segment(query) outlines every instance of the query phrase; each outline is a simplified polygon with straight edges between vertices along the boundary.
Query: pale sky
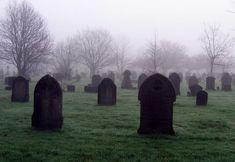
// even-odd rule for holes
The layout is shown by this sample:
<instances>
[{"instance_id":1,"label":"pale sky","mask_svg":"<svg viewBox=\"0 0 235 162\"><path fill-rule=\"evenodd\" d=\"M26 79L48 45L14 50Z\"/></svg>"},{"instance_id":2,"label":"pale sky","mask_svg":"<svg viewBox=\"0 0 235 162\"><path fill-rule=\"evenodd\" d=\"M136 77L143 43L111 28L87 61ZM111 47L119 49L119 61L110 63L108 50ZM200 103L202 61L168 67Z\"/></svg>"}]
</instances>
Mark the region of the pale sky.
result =
<instances>
[{"instance_id":1,"label":"pale sky","mask_svg":"<svg viewBox=\"0 0 235 162\"><path fill-rule=\"evenodd\" d=\"M186 46L187 54L191 55L200 53L201 52L199 39L203 28L203 23L217 24L221 24L221 27L225 33L231 33L231 35L235 36L235 14L228 11L235 11L235 3L230 0L28 0L33 6L46 20L50 31L57 42L77 33L77 31L89 28L101 28L106 29L111 32L114 36L124 36L129 39L131 45L137 51L143 47L153 36L154 33L157 32L159 40L168 40L180 43ZM11 0L0 0L0 18L4 17L4 10L6 6Z\"/></svg>"}]
</instances>

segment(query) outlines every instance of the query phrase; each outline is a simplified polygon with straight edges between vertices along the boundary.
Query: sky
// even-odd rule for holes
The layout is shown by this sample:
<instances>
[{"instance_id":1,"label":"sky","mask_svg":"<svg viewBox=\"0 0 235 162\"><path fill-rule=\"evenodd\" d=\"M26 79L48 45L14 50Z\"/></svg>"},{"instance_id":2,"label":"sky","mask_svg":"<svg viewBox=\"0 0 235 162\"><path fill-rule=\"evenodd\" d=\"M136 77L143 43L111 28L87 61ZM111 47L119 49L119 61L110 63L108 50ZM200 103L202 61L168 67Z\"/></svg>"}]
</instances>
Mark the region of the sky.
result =
<instances>
[{"instance_id":1,"label":"sky","mask_svg":"<svg viewBox=\"0 0 235 162\"><path fill-rule=\"evenodd\" d=\"M130 45L136 53L141 49L154 37L154 33L157 33L158 40L167 40L185 45L187 54L192 55L201 53L200 37L203 30L204 24L214 24L221 25L221 29L226 33L229 33L233 36L235 36L235 13L230 12L235 10L235 1L229 0L28 0L32 5L46 21L49 29L56 42L65 40L66 38L74 35L79 31L87 29L100 28L108 30L114 37L123 37L128 40ZM0 0L0 18L4 18L5 9L7 5L11 0ZM18 2L22 0L14 0Z\"/></svg>"}]
</instances>

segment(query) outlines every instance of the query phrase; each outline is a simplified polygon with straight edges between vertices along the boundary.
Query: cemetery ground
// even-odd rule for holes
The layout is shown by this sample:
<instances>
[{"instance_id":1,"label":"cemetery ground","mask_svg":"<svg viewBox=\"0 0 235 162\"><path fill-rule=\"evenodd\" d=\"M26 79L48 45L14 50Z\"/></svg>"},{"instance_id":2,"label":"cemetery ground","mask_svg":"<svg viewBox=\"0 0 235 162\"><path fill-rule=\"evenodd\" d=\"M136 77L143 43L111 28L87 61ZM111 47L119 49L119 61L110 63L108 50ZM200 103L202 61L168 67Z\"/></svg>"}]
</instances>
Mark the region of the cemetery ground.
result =
<instances>
[{"instance_id":1,"label":"cemetery ground","mask_svg":"<svg viewBox=\"0 0 235 162\"><path fill-rule=\"evenodd\" d=\"M6 162L10 161L33 162L46 161L67 162L80 161L115 162L136 161L153 162L162 161L166 162L171 161L178 162L211 161L216 162L225 161L227 162L235 160L235 91L231 92L209 92L208 106L204 107L199 107L195 106L195 97L186 97L186 83L181 84L181 96L178 96L174 107L174 121L173 123L176 136L162 135L155 135L149 136L136 134L139 126L140 107L137 98L138 90L124 90L118 89L116 106L97 106L97 94L84 93L83 88L88 82L80 84L76 84L76 93L68 92L63 92L63 101L64 124L62 130L54 131L39 131L31 128L31 118L33 110L33 92L35 83L30 83L30 103L12 103L10 99L11 91L5 91L1 81L0 94L0 162Z\"/></svg>"}]
</instances>

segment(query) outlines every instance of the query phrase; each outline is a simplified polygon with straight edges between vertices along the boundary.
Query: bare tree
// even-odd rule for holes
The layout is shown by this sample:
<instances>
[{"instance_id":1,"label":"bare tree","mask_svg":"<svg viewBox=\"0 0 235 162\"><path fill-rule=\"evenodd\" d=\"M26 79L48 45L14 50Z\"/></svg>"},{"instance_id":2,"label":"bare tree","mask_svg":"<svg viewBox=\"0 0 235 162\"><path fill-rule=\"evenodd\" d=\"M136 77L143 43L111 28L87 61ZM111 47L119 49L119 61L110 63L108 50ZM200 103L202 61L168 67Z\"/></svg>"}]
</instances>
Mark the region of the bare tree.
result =
<instances>
[{"instance_id":1,"label":"bare tree","mask_svg":"<svg viewBox=\"0 0 235 162\"><path fill-rule=\"evenodd\" d=\"M209 59L210 71L210 75L214 75L213 74L214 65L218 63L215 61L222 61L219 59L222 59L227 57L230 55L231 49L233 46L234 41L230 36L229 34L224 34L220 31L220 27L217 25L207 25L209 26L205 26L203 35L201 39L202 47L203 50L206 55L207 55Z\"/></svg>"},{"instance_id":2,"label":"bare tree","mask_svg":"<svg viewBox=\"0 0 235 162\"><path fill-rule=\"evenodd\" d=\"M154 38L154 39L147 44L147 49L146 47L145 54L146 58L148 67L150 73L156 73L159 69L162 64L162 54L160 46L157 42L157 37L155 33Z\"/></svg>"},{"instance_id":3,"label":"bare tree","mask_svg":"<svg viewBox=\"0 0 235 162\"><path fill-rule=\"evenodd\" d=\"M15 66L18 71L18 75L24 76L26 77L30 75L40 64L47 62L47 57L51 52L52 43L44 21L41 17L32 7L32 6L25 2L18 3L9 4L9 5L6 11L6 18L0 21L0 59L6 62Z\"/></svg>"},{"instance_id":4,"label":"bare tree","mask_svg":"<svg viewBox=\"0 0 235 162\"><path fill-rule=\"evenodd\" d=\"M60 79L70 80L72 76L72 70L76 64L77 60L75 53L75 51L73 41L72 39L69 39L65 42L61 42L57 43L54 54L53 53L54 59L54 65L53 63L55 70L56 74L60 75Z\"/></svg>"},{"instance_id":5,"label":"bare tree","mask_svg":"<svg viewBox=\"0 0 235 162\"><path fill-rule=\"evenodd\" d=\"M90 76L91 76L100 72L98 71L106 67L112 63L112 39L111 35L106 31L101 29L99 30L86 30L78 34L76 38L76 42L78 51L78 55L79 55L81 59L81 63L88 67L90 71Z\"/></svg>"},{"instance_id":6,"label":"bare tree","mask_svg":"<svg viewBox=\"0 0 235 162\"><path fill-rule=\"evenodd\" d=\"M119 40L121 41L116 42L118 41L115 42L113 47L114 57L116 67L119 74L119 75L123 75L122 74L127 67L129 66L130 62L130 58L128 57L129 51L129 44L128 42L124 40Z\"/></svg>"}]
</instances>

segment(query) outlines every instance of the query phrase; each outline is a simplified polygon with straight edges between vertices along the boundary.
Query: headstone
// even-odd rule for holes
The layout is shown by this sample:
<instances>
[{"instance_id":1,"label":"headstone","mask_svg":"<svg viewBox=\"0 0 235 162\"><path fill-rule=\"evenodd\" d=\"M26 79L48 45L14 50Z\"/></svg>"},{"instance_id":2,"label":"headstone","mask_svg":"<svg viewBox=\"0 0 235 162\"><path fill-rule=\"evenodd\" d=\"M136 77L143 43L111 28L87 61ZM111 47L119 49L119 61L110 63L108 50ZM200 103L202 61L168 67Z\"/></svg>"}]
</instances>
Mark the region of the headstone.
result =
<instances>
[{"instance_id":1,"label":"headstone","mask_svg":"<svg viewBox=\"0 0 235 162\"><path fill-rule=\"evenodd\" d=\"M15 78L12 85L12 92L11 101L14 102L28 102L29 100L29 80L28 80L21 76L19 76Z\"/></svg>"},{"instance_id":2,"label":"headstone","mask_svg":"<svg viewBox=\"0 0 235 162\"><path fill-rule=\"evenodd\" d=\"M195 77L194 75L190 77L188 81L188 86L189 88L194 85L199 83L199 82L196 76Z\"/></svg>"},{"instance_id":3,"label":"headstone","mask_svg":"<svg viewBox=\"0 0 235 162\"><path fill-rule=\"evenodd\" d=\"M174 134L173 125L173 104L176 100L176 97L174 88L170 81L167 78L160 74L155 74L147 78L141 86L139 91L138 98L140 101L141 108L140 113L140 126L138 130L139 135L140 134Z\"/></svg>"},{"instance_id":4,"label":"headstone","mask_svg":"<svg viewBox=\"0 0 235 162\"><path fill-rule=\"evenodd\" d=\"M101 80L101 79L100 75L93 75L92 78L92 83L87 85L87 86L84 87L84 91L90 93L97 93L98 91L98 85L100 84Z\"/></svg>"},{"instance_id":5,"label":"headstone","mask_svg":"<svg viewBox=\"0 0 235 162\"><path fill-rule=\"evenodd\" d=\"M147 75L143 73L139 76L138 81L138 88L140 88L143 82L147 79Z\"/></svg>"},{"instance_id":6,"label":"headstone","mask_svg":"<svg viewBox=\"0 0 235 162\"><path fill-rule=\"evenodd\" d=\"M178 74L174 72L175 73L171 73L169 76L169 79L171 82L174 88L176 95L180 95L180 84L181 80L179 75Z\"/></svg>"},{"instance_id":7,"label":"headstone","mask_svg":"<svg viewBox=\"0 0 235 162\"><path fill-rule=\"evenodd\" d=\"M108 78L110 78L114 83L115 81L115 76L114 72L110 71L108 74Z\"/></svg>"},{"instance_id":8,"label":"headstone","mask_svg":"<svg viewBox=\"0 0 235 162\"><path fill-rule=\"evenodd\" d=\"M105 78L105 80L104 78L100 84L99 83L98 90L98 105L102 105L106 106L115 105L116 103L116 86L113 81L109 78Z\"/></svg>"},{"instance_id":9,"label":"headstone","mask_svg":"<svg viewBox=\"0 0 235 162\"><path fill-rule=\"evenodd\" d=\"M121 88L124 89L133 89L132 83L130 78L131 72L128 70L126 70L123 74L123 79L121 84Z\"/></svg>"},{"instance_id":10,"label":"headstone","mask_svg":"<svg viewBox=\"0 0 235 162\"><path fill-rule=\"evenodd\" d=\"M212 76L210 76L206 78L206 90L215 90L215 78Z\"/></svg>"},{"instance_id":11,"label":"headstone","mask_svg":"<svg viewBox=\"0 0 235 162\"><path fill-rule=\"evenodd\" d=\"M6 77L5 79L5 83L7 86L6 85L5 90L12 90L13 82L16 77L14 76L9 76L11 77Z\"/></svg>"},{"instance_id":12,"label":"headstone","mask_svg":"<svg viewBox=\"0 0 235 162\"><path fill-rule=\"evenodd\" d=\"M63 99L62 92L61 88L59 84L54 78L49 75L46 75L40 79L36 85L34 92L34 111L32 117L32 127L43 130L59 129L62 128L63 122L63 111L62 113L63 107Z\"/></svg>"},{"instance_id":13,"label":"headstone","mask_svg":"<svg viewBox=\"0 0 235 162\"><path fill-rule=\"evenodd\" d=\"M81 75L78 74L75 76L75 79L78 83L81 79Z\"/></svg>"},{"instance_id":14,"label":"headstone","mask_svg":"<svg viewBox=\"0 0 235 162\"><path fill-rule=\"evenodd\" d=\"M196 101L196 105L201 106L206 106L207 105L208 97L208 93L205 91L199 91L197 94Z\"/></svg>"},{"instance_id":15,"label":"headstone","mask_svg":"<svg viewBox=\"0 0 235 162\"><path fill-rule=\"evenodd\" d=\"M74 85L67 85L67 91L70 92L75 92L75 88L76 89Z\"/></svg>"},{"instance_id":16,"label":"headstone","mask_svg":"<svg viewBox=\"0 0 235 162\"><path fill-rule=\"evenodd\" d=\"M202 90L203 89L200 85L196 84L192 85L189 89L190 89L190 96L196 96L198 92Z\"/></svg>"},{"instance_id":17,"label":"headstone","mask_svg":"<svg viewBox=\"0 0 235 162\"><path fill-rule=\"evenodd\" d=\"M230 73L224 73L222 74L221 83L221 90L224 91L231 91L232 90L231 86L232 82L232 77L228 74Z\"/></svg>"}]
</instances>

